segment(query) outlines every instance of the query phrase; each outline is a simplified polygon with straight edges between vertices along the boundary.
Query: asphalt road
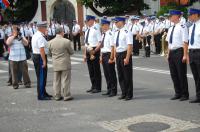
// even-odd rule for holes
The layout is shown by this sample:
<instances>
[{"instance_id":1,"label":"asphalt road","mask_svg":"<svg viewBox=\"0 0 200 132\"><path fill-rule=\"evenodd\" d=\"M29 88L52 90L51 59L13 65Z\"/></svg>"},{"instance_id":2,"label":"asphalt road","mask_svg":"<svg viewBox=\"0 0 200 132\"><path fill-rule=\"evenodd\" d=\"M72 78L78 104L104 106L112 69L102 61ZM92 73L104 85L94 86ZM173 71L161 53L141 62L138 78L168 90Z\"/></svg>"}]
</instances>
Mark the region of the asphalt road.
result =
<instances>
[{"instance_id":1,"label":"asphalt road","mask_svg":"<svg viewBox=\"0 0 200 132\"><path fill-rule=\"evenodd\" d=\"M31 61L29 61L29 72L32 82L32 88L27 89L22 86L17 90L15 90L6 84L8 76L7 69L7 62L3 61L0 61L0 126L0 132L134 132L148 132L165 131L174 132L178 131L193 132L200 132L200 108L199 104L190 104L189 101L182 102L168 100L173 96L174 92L172 82L169 73L168 65L164 58L159 56L154 55L150 58L144 58L141 56L133 58L133 69L134 99L130 101L117 100L118 97L109 98L101 95L101 93L95 94L89 94L85 91L91 87L86 64L82 64L82 56L78 53L72 57L72 77L71 92L75 100L68 102L60 101L58 102L53 100L49 101L38 101L36 97L36 79L33 65ZM195 88L189 65L188 67L188 78L190 94L191 99L195 98ZM53 94L52 81L53 83L53 74L50 59L47 87L47 91L51 94ZM103 85L102 90L106 92L105 80L103 76ZM121 91L118 86L118 94L120 95Z\"/></svg>"}]
</instances>

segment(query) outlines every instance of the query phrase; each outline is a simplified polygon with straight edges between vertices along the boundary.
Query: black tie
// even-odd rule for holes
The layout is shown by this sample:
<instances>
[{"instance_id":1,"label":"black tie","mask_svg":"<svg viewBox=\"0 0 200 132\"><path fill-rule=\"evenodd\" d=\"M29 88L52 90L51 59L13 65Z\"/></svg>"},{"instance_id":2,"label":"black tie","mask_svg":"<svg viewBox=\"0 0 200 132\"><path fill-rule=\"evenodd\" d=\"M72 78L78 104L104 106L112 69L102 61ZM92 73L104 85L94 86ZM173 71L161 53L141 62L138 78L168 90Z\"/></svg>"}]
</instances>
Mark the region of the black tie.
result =
<instances>
[{"instance_id":1,"label":"black tie","mask_svg":"<svg viewBox=\"0 0 200 132\"><path fill-rule=\"evenodd\" d=\"M191 45L195 44L194 43L195 30L196 24L194 24L192 31L190 42Z\"/></svg>"},{"instance_id":2,"label":"black tie","mask_svg":"<svg viewBox=\"0 0 200 132\"><path fill-rule=\"evenodd\" d=\"M34 36L34 31L32 27L32 32Z\"/></svg>"},{"instance_id":3,"label":"black tie","mask_svg":"<svg viewBox=\"0 0 200 132\"><path fill-rule=\"evenodd\" d=\"M170 42L169 40L170 44L172 44L173 39L173 35L175 27L174 25L170 36Z\"/></svg>"},{"instance_id":4,"label":"black tie","mask_svg":"<svg viewBox=\"0 0 200 132\"><path fill-rule=\"evenodd\" d=\"M117 36L116 43L116 47L120 46L119 45L119 39L120 31L119 29Z\"/></svg>"},{"instance_id":5,"label":"black tie","mask_svg":"<svg viewBox=\"0 0 200 132\"><path fill-rule=\"evenodd\" d=\"M89 28L86 36L86 38L85 43L88 44L88 39L90 30Z\"/></svg>"},{"instance_id":6,"label":"black tie","mask_svg":"<svg viewBox=\"0 0 200 132\"><path fill-rule=\"evenodd\" d=\"M24 37L26 37L25 31L23 26L23 29Z\"/></svg>"},{"instance_id":7,"label":"black tie","mask_svg":"<svg viewBox=\"0 0 200 132\"><path fill-rule=\"evenodd\" d=\"M103 48L104 46L104 42L106 34L107 33L103 33L102 46Z\"/></svg>"},{"instance_id":8,"label":"black tie","mask_svg":"<svg viewBox=\"0 0 200 132\"><path fill-rule=\"evenodd\" d=\"M63 24L63 30L65 34L65 29Z\"/></svg>"}]
</instances>

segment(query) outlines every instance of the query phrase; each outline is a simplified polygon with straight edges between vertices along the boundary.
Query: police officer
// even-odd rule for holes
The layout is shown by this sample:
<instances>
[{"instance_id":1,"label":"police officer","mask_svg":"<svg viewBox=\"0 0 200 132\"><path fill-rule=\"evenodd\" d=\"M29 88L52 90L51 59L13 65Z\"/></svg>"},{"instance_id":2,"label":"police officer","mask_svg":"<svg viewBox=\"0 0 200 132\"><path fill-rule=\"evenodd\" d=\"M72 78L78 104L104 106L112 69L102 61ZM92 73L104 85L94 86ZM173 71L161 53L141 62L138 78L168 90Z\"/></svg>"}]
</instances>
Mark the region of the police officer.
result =
<instances>
[{"instance_id":1,"label":"police officer","mask_svg":"<svg viewBox=\"0 0 200 132\"><path fill-rule=\"evenodd\" d=\"M84 61L87 61L88 68L91 82L92 84L91 89L87 90L87 92L96 93L102 92L101 91L101 80L102 80L99 60L100 58L100 54L101 38L101 34L100 30L96 27L95 26L95 17L90 15L87 15L86 17L88 29L87 30L85 33L85 44L84 57Z\"/></svg>"},{"instance_id":2,"label":"police officer","mask_svg":"<svg viewBox=\"0 0 200 132\"><path fill-rule=\"evenodd\" d=\"M133 37L134 48L133 49L133 55L135 56L139 56L139 41L137 37L139 35L139 31L140 29L136 22L137 18L138 17L133 16L131 19L132 24L131 25L129 28L129 31L132 33Z\"/></svg>"},{"instance_id":3,"label":"police officer","mask_svg":"<svg viewBox=\"0 0 200 132\"><path fill-rule=\"evenodd\" d=\"M115 33L114 38L114 43L116 47L116 61L117 65L118 77L119 82L122 92L121 98L120 96L119 99L131 100L133 97L133 83L132 58L133 40L133 38L131 34L125 27L125 18L121 17L115 17L116 25L118 29Z\"/></svg>"},{"instance_id":4,"label":"police officer","mask_svg":"<svg viewBox=\"0 0 200 132\"><path fill-rule=\"evenodd\" d=\"M47 66L47 55L48 51L47 46L47 42L45 38L45 34L47 30L47 23L45 22L38 22L37 27L38 27L38 31L33 35L32 40L33 58L34 65L36 73L37 81L37 86L38 100L50 100L52 96L50 95L46 92L46 88L47 72L48 67Z\"/></svg>"},{"instance_id":5,"label":"police officer","mask_svg":"<svg viewBox=\"0 0 200 132\"><path fill-rule=\"evenodd\" d=\"M111 30L109 29L110 23L111 22L105 19L103 19L101 20L103 35L102 33L101 48L101 57L100 62L102 63L105 77L107 85L107 93L103 94L104 95L108 95L110 97L116 96L117 94L117 81L115 68L114 55L114 49L113 38L113 34Z\"/></svg>"},{"instance_id":6,"label":"police officer","mask_svg":"<svg viewBox=\"0 0 200 132\"><path fill-rule=\"evenodd\" d=\"M190 103L200 103L200 62L199 64L200 60L200 31L200 11L199 9L191 8L189 11L189 18L193 23L193 24L189 29L189 57L191 70L194 78L196 89L196 99L190 101Z\"/></svg>"},{"instance_id":7,"label":"police officer","mask_svg":"<svg viewBox=\"0 0 200 132\"><path fill-rule=\"evenodd\" d=\"M180 21L181 12L178 10L170 10L169 13L171 17L170 20L176 24L172 27L170 27L166 38L166 42L167 40L169 44L168 50L169 48L168 55L168 59L171 77L173 82L175 91L175 96L170 100L175 100L180 99L180 101L184 101L189 99L188 85L187 76L187 65L186 63L188 59L188 53L187 55L188 45L188 31L187 27L181 24Z\"/></svg>"},{"instance_id":8,"label":"police officer","mask_svg":"<svg viewBox=\"0 0 200 132\"><path fill-rule=\"evenodd\" d=\"M55 36L56 35L55 32L55 23L53 27L52 23L51 22L48 28L48 40L52 40Z\"/></svg>"},{"instance_id":9,"label":"police officer","mask_svg":"<svg viewBox=\"0 0 200 132\"><path fill-rule=\"evenodd\" d=\"M64 38L69 39L70 39L70 30L68 26L68 25L63 22L61 24L62 29L63 27L64 34Z\"/></svg>"},{"instance_id":10,"label":"police officer","mask_svg":"<svg viewBox=\"0 0 200 132\"><path fill-rule=\"evenodd\" d=\"M75 19L74 21L73 19L73 25L72 32L74 45L74 49L76 52L77 48L77 42L78 44L78 48L79 52L81 49L80 36L80 26Z\"/></svg>"}]
</instances>

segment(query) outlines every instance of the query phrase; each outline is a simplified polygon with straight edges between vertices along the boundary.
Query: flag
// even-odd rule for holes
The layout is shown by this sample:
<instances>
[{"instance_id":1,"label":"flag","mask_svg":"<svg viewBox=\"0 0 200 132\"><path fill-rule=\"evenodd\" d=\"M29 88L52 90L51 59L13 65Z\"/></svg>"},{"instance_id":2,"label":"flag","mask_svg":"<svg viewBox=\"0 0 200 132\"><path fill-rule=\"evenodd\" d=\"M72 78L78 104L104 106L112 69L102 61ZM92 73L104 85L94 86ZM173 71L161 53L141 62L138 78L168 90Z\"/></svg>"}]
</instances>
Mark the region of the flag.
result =
<instances>
[{"instance_id":1,"label":"flag","mask_svg":"<svg viewBox=\"0 0 200 132\"><path fill-rule=\"evenodd\" d=\"M2 0L2 4L4 4L6 8L9 7L10 3L8 0Z\"/></svg>"}]
</instances>

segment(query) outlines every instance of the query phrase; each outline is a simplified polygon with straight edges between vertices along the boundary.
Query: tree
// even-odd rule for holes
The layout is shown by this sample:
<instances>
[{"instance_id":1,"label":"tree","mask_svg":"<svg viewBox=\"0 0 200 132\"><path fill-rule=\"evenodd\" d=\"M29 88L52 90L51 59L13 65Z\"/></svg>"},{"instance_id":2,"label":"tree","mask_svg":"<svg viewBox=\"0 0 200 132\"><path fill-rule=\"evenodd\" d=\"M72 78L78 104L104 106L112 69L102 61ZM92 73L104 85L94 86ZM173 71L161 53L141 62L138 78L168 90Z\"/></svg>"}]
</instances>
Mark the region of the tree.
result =
<instances>
[{"instance_id":1,"label":"tree","mask_svg":"<svg viewBox=\"0 0 200 132\"><path fill-rule=\"evenodd\" d=\"M36 0L9 0L10 2L10 7L6 9L5 10L3 14L4 16L7 20L8 21L15 21L20 22L31 21L32 19L35 15L38 5L38 1Z\"/></svg>"},{"instance_id":2,"label":"tree","mask_svg":"<svg viewBox=\"0 0 200 132\"><path fill-rule=\"evenodd\" d=\"M87 7L88 7L93 11L99 16L107 15L108 16L119 15L123 15L133 11L136 11L137 14L141 14L140 11L144 9L149 9L149 6L146 4L145 4L143 0L78 0L78 2L80 2ZM103 11L103 12L98 11L97 8L98 7L105 9Z\"/></svg>"}]
</instances>

